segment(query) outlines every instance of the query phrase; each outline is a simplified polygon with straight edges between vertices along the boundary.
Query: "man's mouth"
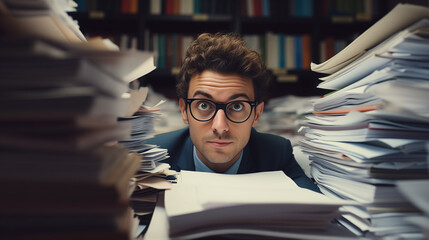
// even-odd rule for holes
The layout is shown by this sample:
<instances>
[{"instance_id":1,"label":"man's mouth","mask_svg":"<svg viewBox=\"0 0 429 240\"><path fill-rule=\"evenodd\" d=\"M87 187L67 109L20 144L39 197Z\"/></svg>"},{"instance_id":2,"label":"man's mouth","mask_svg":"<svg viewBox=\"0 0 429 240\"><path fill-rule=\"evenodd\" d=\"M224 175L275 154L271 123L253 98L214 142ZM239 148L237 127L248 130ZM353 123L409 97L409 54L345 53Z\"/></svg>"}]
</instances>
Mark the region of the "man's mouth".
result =
<instances>
[{"instance_id":1,"label":"man's mouth","mask_svg":"<svg viewBox=\"0 0 429 240\"><path fill-rule=\"evenodd\" d=\"M233 142L227 141L208 141L208 143L215 147L224 147L228 146Z\"/></svg>"}]
</instances>

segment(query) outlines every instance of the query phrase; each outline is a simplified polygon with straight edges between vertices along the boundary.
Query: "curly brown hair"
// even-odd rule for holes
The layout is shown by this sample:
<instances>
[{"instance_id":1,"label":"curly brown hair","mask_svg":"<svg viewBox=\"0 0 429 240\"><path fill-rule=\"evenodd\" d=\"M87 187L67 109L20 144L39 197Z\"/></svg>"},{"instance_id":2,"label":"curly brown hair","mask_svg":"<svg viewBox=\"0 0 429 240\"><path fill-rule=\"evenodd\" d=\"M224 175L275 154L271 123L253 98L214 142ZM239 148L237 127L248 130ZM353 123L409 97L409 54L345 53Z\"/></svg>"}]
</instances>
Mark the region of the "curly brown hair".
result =
<instances>
[{"instance_id":1,"label":"curly brown hair","mask_svg":"<svg viewBox=\"0 0 429 240\"><path fill-rule=\"evenodd\" d=\"M267 71L266 66L258 52L251 50L246 46L246 42L237 34L233 33L218 33L214 34L208 33L203 33L195 40L191 44L187 51L182 64L181 70L178 76L176 87L177 94L179 98L187 98L190 80L193 75L201 73L206 70L209 70L221 73L235 74L252 79L255 93L255 101L261 102L266 100L270 76Z\"/></svg>"}]
</instances>

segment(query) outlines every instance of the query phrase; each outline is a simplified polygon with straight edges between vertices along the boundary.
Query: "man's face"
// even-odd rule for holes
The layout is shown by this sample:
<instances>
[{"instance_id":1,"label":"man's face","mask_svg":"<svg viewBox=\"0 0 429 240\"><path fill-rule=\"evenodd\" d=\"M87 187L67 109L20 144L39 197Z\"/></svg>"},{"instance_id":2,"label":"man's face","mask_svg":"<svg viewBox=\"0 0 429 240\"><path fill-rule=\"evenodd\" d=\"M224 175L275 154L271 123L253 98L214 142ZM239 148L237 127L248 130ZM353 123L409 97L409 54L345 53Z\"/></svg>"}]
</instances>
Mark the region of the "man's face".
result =
<instances>
[{"instance_id":1,"label":"man's face","mask_svg":"<svg viewBox=\"0 0 429 240\"><path fill-rule=\"evenodd\" d=\"M263 109L264 104L260 103L253 111L249 119L242 123L234 123L227 119L224 110L219 109L214 118L206 122L197 121L192 116L183 99L180 99L179 104L184 122L189 125L191 139L196 147L198 156L208 167L217 172L224 172L238 159L242 150L248 142L251 132L251 128L256 126ZM187 98L202 98L211 100L218 103L224 103L235 100L255 101L253 84L251 79L246 78L233 74L223 74L211 71L205 71L200 74L191 77Z\"/></svg>"}]
</instances>

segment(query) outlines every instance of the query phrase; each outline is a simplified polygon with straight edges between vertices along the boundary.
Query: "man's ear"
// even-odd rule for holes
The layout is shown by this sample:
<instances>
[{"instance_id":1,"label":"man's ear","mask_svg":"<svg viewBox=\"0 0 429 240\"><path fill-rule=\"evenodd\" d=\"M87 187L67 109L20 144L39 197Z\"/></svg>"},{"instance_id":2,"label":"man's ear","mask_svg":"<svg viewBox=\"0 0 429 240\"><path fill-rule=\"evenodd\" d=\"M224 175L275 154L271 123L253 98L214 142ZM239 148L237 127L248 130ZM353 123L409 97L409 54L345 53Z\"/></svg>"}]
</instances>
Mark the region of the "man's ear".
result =
<instances>
[{"instance_id":1,"label":"man's ear","mask_svg":"<svg viewBox=\"0 0 429 240\"><path fill-rule=\"evenodd\" d=\"M262 102L258 104L255 109L255 117L252 124L252 127L256 127L257 123L258 125L259 120L264 108L264 102Z\"/></svg>"},{"instance_id":2,"label":"man's ear","mask_svg":"<svg viewBox=\"0 0 429 240\"><path fill-rule=\"evenodd\" d=\"M181 111L182 119L185 124L189 125L188 116L186 108L187 106L184 99L180 98L179 101L179 107Z\"/></svg>"}]
</instances>

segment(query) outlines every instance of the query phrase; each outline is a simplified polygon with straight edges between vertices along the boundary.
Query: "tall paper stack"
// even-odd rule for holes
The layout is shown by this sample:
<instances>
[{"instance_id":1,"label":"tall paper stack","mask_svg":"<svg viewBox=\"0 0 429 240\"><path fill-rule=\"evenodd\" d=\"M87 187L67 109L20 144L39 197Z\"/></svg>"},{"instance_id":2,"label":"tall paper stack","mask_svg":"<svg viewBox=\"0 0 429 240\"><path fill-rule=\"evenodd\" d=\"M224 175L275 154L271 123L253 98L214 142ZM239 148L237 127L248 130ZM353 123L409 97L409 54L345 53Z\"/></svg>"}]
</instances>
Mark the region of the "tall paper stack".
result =
<instances>
[{"instance_id":1,"label":"tall paper stack","mask_svg":"<svg viewBox=\"0 0 429 240\"><path fill-rule=\"evenodd\" d=\"M123 116L128 102L123 96L128 90L128 82L153 70L153 57L149 54L138 52L123 52L108 50L102 41L86 41L58 3L68 1L0 1L0 24L3 34L0 40L0 141L0 186L2 193L0 200L0 239L129 239L135 235L133 213L129 205L129 197L134 186L131 178L141 165L138 154L130 154L126 148L116 143L130 134L130 126L118 123L117 118Z\"/></svg>"},{"instance_id":2,"label":"tall paper stack","mask_svg":"<svg viewBox=\"0 0 429 240\"><path fill-rule=\"evenodd\" d=\"M139 86L138 81L134 81L133 86L129 93L131 102L125 116L119 118L119 122L124 123L129 123L131 126L130 136L125 139L121 139L120 143L127 147L131 152L135 152L141 156L141 164L133 179L136 181L136 187L131 196L131 205L135 213L140 218L140 225L149 224L157 201L158 192L171 188L170 178L174 178L175 171L169 170L170 165L162 162L169 157L167 149L163 149L158 146L146 143L147 139L152 138L155 133L154 124L154 120L157 116L158 112L157 105L150 107L144 105L148 94L148 87L143 87Z\"/></svg>"},{"instance_id":3,"label":"tall paper stack","mask_svg":"<svg viewBox=\"0 0 429 240\"><path fill-rule=\"evenodd\" d=\"M408 219L423 214L397 189L396 180L429 178L427 157L428 151L425 146L429 139L429 47L429 8L406 4L399 4L389 13L334 57L319 65L311 64L314 71L328 74L319 87L336 91L313 102L315 111L303 122L301 132L307 137L300 142L304 152L310 155L312 176L318 183L322 191L331 197L358 201L364 207L351 207L347 208L351 213L342 216L341 222L356 234L370 237L385 238L425 239L419 226Z\"/></svg>"}]
</instances>

